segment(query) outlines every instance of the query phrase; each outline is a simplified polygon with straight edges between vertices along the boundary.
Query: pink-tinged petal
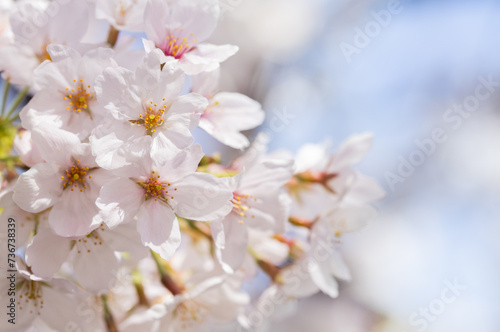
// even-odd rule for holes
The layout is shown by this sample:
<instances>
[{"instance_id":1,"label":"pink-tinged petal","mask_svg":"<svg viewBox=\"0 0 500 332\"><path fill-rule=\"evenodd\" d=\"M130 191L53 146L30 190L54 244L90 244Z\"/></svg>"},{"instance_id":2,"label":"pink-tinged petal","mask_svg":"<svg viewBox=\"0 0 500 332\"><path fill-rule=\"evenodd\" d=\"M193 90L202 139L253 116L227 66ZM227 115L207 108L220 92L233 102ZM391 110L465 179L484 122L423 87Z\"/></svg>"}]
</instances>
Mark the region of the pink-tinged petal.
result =
<instances>
[{"instance_id":1,"label":"pink-tinged petal","mask_svg":"<svg viewBox=\"0 0 500 332\"><path fill-rule=\"evenodd\" d=\"M14 188L14 192L13 199L19 207L28 212L37 213L49 208L57 202L63 190L61 179L61 172L59 166L51 163L41 163L36 165L26 172L21 174Z\"/></svg>"},{"instance_id":2,"label":"pink-tinged petal","mask_svg":"<svg viewBox=\"0 0 500 332\"><path fill-rule=\"evenodd\" d=\"M37 127L32 130L32 137L39 150L41 155L44 159L58 164L64 166L68 166L72 164L72 153L77 152L80 141L76 135L67 131L55 127L46 123L40 123Z\"/></svg>"},{"instance_id":3,"label":"pink-tinged petal","mask_svg":"<svg viewBox=\"0 0 500 332\"><path fill-rule=\"evenodd\" d=\"M154 49L145 56L142 63L136 68L136 83L145 89L146 93L144 97L144 101L148 102L152 101L156 104L162 106L179 96L183 89L185 77L184 73L180 68L177 61L171 58L165 56L163 52L159 49Z\"/></svg>"},{"instance_id":4,"label":"pink-tinged petal","mask_svg":"<svg viewBox=\"0 0 500 332\"><path fill-rule=\"evenodd\" d=\"M68 331L68 325L72 330L72 326L85 326L85 320L89 317L81 314L83 306L84 298L75 296L75 294L65 292L58 287L43 287L43 293L44 307L41 311L40 318L52 329L56 331ZM53 279L50 284L53 285L56 280ZM57 280L58 281L67 281L65 280Z\"/></svg>"},{"instance_id":5,"label":"pink-tinged petal","mask_svg":"<svg viewBox=\"0 0 500 332\"><path fill-rule=\"evenodd\" d=\"M184 36L190 38L194 38L202 42L211 36L217 25L220 13L219 3L215 0L197 0L193 1L181 1L171 6L171 13L170 20L165 23L170 25L171 30L177 26L174 25L179 24L185 34Z\"/></svg>"},{"instance_id":6,"label":"pink-tinged petal","mask_svg":"<svg viewBox=\"0 0 500 332\"><path fill-rule=\"evenodd\" d=\"M21 161L26 165L30 167L34 166L36 164L44 161L40 154L38 149L31 138L31 133L28 129L23 131L19 132L16 136L14 140L14 146L18 154Z\"/></svg>"},{"instance_id":7,"label":"pink-tinged petal","mask_svg":"<svg viewBox=\"0 0 500 332\"><path fill-rule=\"evenodd\" d=\"M233 128L238 131L252 129L262 124L265 116L264 112L261 108L260 103L240 93L226 92L221 92L210 98L210 103L211 105L207 114L207 118L213 118L213 122L220 128Z\"/></svg>"},{"instance_id":8,"label":"pink-tinged petal","mask_svg":"<svg viewBox=\"0 0 500 332\"><path fill-rule=\"evenodd\" d=\"M72 260L76 281L86 290L94 294L107 294L117 281L117 276L119 264L114 252L104 241L97 242L93 237L85 237L77 241L73 250L74 256Z\"/></svg>"},{"instance_id":9,"label":"pink-tinged petal","mask_svg":"<svg viewBox=\"0 0 500 332\"><path fill-rule=\"evenodd\" d=\"M184 54L180 60L180 65L186 74L191 75L195 75L205 71L212 71L218 68L220 63L226 60L237 52L239 48L233 45L216 45L205 43L197 45L194 49Z\"/></svg>"},{"instance_id":10,"label":"pink-tinged petal","mask_svg":"<svg viewBox=\"0 0 500 332\"><path fill-rule=\"evenodd\" d=\"M89 139L92 149L92 153L96 158L96 163L101 167L108 169L116 169L130 164L130 155L136 144L134 141L145 138L145 129L140 126L133 125L129 122L108 119L107 121L95 128L92 135Z\"/></svg>"},{"instance_id":11,"label":"pink-tinged petal","mask_svg":"<svg viewBox=\"0 0 500 332\"><path fill-rule=\"evenodd\" d=\"M116 119L128 121L129 119L136 120L142 112L142 108L141 93L135 85L135 80L134 73L127 69L119 67L118 68L108 67L103 72L102 76L98 76L95 83L95 88L97 99Z\"/></svg>"},{"instance_id":12,"label":"pink-tinged petal","mask_svg":"<svg viewBox=\"0 0 500 332\"><path fill-rule=\"evenodd\" d=\"M333 155L331 160L329 164L328 171L332 173L336 173L341 171L351 166L360 162L365 156L370 149L372 145L372 133L362 133L364 134L354 135L348 138L339 148L337 152Z\"/></svg>"},{"instance_id":13,"label":"pink-tinged petal","mask_svg":"<svg viewBox=\"0 0 500 332\"><path fill-rule=\"evenodd\" d=\"M247 254L248 236L247 228L235 214L232 213L223 219L223 230L225 237L225 247L216 249L217 257L221 263L225 271L230 273L237 270L242 265Z\"/></svg>"},{"instance_id":14,"label":"pink-tinged petal","mask_svg":"<svg viewBox=\"0 0 500 332\"><path fill-rule=\"evenodd\" d=\"M32 232L35 228L35 221L34 214L25 211L19 208L13 201L13 191L3 194L0 198L0 205L3 209L0 213L1 219L6 220L12 217L15 221L16 232L15 237L17 247L24 246L30 238ZM2 225L2 229L0 232L0 240L6 240L8 236L8 223L4 222Z\"/></svg>"},{"instance_id":15,"label":"pink-tinged petal","mask_svg":"<svg viewBox=\"0 0 500 332\"><path fill-rule=\"evenodd\" d=\"M223 181L213 175L205 173L195 173L182 178L171 185L178 190L169 190L169 194L173 198L169 201L175 212L182 217L202 221L209 221L222 218L228 214L232 208L232 194Z\"/></svg>"},{"instance_id":16,"label":"pink-tinged petal","mask_svg":"<svg viewBox=\"0 0 500 332\"><path fill-rule=\"evenodd\" d=\"M172 116L179 114L189 114L200 113L204 111L208 106L208 100L203 96L197 93L190 93L181 96L176 99L170 107L167 113L165 118L168 119Z\"/></svg>"},{"instance_id":17,"label":"pink-tinged petal","mask_svg":"<svg viewBox=\"0 0 500 332\"><path fill-rule=\"evenodd\" d=\"M49 223L51 228L59 235L65 237L80 237L86 235L102 223L102 219L99 213L99 210L95 203L97 196L92 193L88 188L81 193L78 188L74 191L66 189L61 196L60 200L53 207L49 214Z\"/></svg>"},{"instance_id":18,"label":"pink-tinged petal","mask_svg":"<svg viewBox=\"0 0 500 332\"><path fill-rule=\"evenodd\" d=\"M123 224L111 230L104 226L99 227L98 232L99 235L109 247L115 251L129 253L137 260L147 257L150 253L149 249L142 244L135 222Z\"/></svg>"},{"instance_id":19,"label":"pink-tinged petal","mask_svg":"<svg viewBox=\"0 0 500 332\"><path fill-rule=\"evenodd\" d=\"M217 69L210 72L203 72L197 75L191 76L192 84L192 91L200 94L209 99L218 88L220 77L220 68Z\"/></svg>"},{"instance_id":20,"label":"pink-tinged petal","mask_svg":"<svg viewBox=\"0 0 500 332\"><path fill-rule=\"evenodd\" d=\"M198 144L193 144L192 146L179 152L171 159L163 162L163 164L161 160L154 160L154 163L162 177L162 181L175 182L185 176L195 172L197 169L200 161L204 155L201 146Z\"/></svg>"},{"instance_id":21,"label":"pink-tinged petal","mask_svg":"<svg viewBox=\"0 0 500 332\"><path fill-rule=\"evenodd\" d=\"M165 41L168 34L167 27L166 23L169 22L170 17L170 7L167 2L159 0L152 1L148 1L145 11L145 31L148 37L148 39L152 40L155 44L159 45Z\"/></svg>"},{"instance_id":22,"label":"pink-tinged petal","mask_svg":"<svg viewBox=\"0 0 500 332\"><path fill-rule=\"evenodd\" d=\"M113 228L122 223L132 221L144 200L144 196L145 190L132 180L125 178L121 178L104 185L101 189L100 194L95 204L101 209L101 214L104 221L108 227Z\"/></svg>"},{"instance_id":23,"label":"pink-tinged petal","mask_svg":"<svg viewBox=\"0 0 500 332\"><path fill-rule=\"evenodd\" d=\"M69 255L71 248L71 240L67 238L61 237L53 233L51 229L45 228L39 230L31 242L26 249L26 261L34 275L46 279L50 279L60 268Z\"/></svg>"},{"instance_id":24,"label":"pink-tinged petal","mask_svg":"<svg viewBox=\"0 0 500 332\"><path fill-rule=\"evenodd\" d=\"M244 174L241 181L240 190L245 193L257 196L261 195L265 195L280 188L289 181L293 174L293 160L283 159L275 159L261 162L248 169Z\"/></svg>"},{"instance_id":25,"label":"pink-tinged petal","mask_svg":"<svg viewBox=\"0 0 500 332\"><path fill-rule=\"evenodd\" d=\"M137 229L140 234L143 244L147 246L160 255L164 259L169 260L180 244L181 238L179 226L177 219L171 207L161 202L150 199L143 204L139 211L137 225Z\"/></svg>"}]
</instances>

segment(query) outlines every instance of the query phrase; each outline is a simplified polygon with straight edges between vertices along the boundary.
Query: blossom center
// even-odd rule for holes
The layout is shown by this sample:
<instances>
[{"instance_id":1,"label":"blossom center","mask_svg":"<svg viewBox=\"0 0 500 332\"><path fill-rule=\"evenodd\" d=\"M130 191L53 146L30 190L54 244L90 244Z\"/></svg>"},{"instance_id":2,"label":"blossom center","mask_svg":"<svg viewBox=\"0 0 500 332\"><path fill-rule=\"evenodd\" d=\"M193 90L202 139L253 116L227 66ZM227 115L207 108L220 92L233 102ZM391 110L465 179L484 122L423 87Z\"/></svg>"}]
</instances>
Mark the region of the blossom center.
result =
<instances>
[{"instance_id":1,"label":"blossom center","mask_svg":"<svg viewBox=\"0 0 500 332\"><path fill-rule=\"evenodd\" d=\"M172 190L176 192L177 188L170 188L171 183L166 183L161 181L160 178L161 178L158 172L152 171L150 176L147 181L143 183L138 183L143 187L145 191L144 197L145 195L146 200L150 199L154 199L156 201L159 199L164 201L168 201L170 199L175 199L171 192Z\"/></svg>"},{"instance_id":2,"label":"blossom center","mask_svg":"<svg viewBox=\"0 0 500 332\"><path fill-rule=\"evenodd\" d=\"M66 88L67 94L62 99L70 101L69 106L66 107L67 110L71 110L79 113L83 110L88 112L88 102L92 97L90 91L91 86L89 85L85 86L81 78L75 88ZM77 82L76 78L73 82Z\"/></svg>"},{"instance_id":3,"label":"blossom center","mask_svg":"<svg viewBox=\"0 0 500 332\"><path fill-rule=\"evenodd\" d=\"M157 127L163 125L164 121L163 116L167 109L167 105L164 105L158 109L158 105L153 103L153 101L150 101L150 105L148 107L144 107L145 109L144 113L139 115L139 119L135 120L130 120L131 123L141 125L145 127L147 131L150 135L155 132Z\"/></svg>"},{"instance_id":4,"label":"blossom center","mask_svg":"<svg viewBox=\"0 0 500 332\"><path fill-rule=\"evenodd\" d=\"M190 326L190 323L203 321L208 314L210 307L204 303L200 303L196 301L191 299L187 299L180 303L175 310L175 314L186 327Z\"/></svg>"},{"instance_id":5,"label":"blossom center","mask_svg":"<svg viewBox=\"0 0 500 332\"><path fill-rule=\"evenodd\" d=\"M257 201L255 200L257 199L250 195L246 194L241 194L233 193L233 198L231 201L233 204L233 212L234 212L241 217L246 218L247 218L247 211L252 208L251 207L250 203L252 200ZM240 221L241 225L243 223L243 219L241 219ZM255 217L252 213L251 218L255 218Z\"/></svg>"},{"instance_id":6,"label":"blossom center","mask_svg":"<svg viewBox=\"0 0 500 332\"><path fill-rule=\"evenodd\" d=\"M17 303L19 307L19 310L27 312L29 309L29 314L35 314L40 315L44 305L42 290L42 286L40 282L29 280L22 281L22 285L19 291L19 298Z\"/></svg>"},{"instance_id":7,"label":"blossom center","mask_svg":"<svg viewBox=\"0 0 500 332\"><path fill-rule=\"evenodd\" d=\"M194 38L189 40L188 37L175 36L178 30L176 27L174 33L167 36L166 39L166 43L163 49L165 55L173 56L177 59L181 58L183 54L191 50L198 41L198 39ZM194 35L193 33L190 33L190 37ZM182 34L183 29L179 29Z\"/></svg>"},{"instance_id":8,"label":"blossom center","mask_svg":"<svg viewBox=\"0 0 500 332\"><path fill-rule=\"evenodd\" d=\"M87 167L81 166L79 165L80 161L77 160L75 165L72 166L65 171L65 176L60 176L63 181L63 189L70 188L71 192L76 188L80 187L80 192L83 192L84 189L87 189L86 182L86 177L90 169ZM90 174L87 178L91 178Z\"/></svg>"}]
</instances>

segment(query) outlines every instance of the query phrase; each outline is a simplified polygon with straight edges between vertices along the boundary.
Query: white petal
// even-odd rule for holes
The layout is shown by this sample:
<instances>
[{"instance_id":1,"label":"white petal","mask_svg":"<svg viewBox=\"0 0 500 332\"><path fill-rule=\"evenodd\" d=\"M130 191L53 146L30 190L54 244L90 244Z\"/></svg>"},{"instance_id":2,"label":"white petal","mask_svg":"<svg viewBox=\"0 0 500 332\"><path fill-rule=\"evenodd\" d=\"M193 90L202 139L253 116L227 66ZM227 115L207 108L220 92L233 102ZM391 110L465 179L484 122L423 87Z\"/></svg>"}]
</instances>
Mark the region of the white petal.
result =
<instances>
[{"instance_id":1,"label":"white petal","mask_svg":"<svg viewBox=\"0 0 500 332\"><path fill-rule=\"evenodd\" d=\"M154 201L154 199L150 199L141 206L138 216L137 229L141 236L141 239L144 244L160 255L164 259L169 260L180 244L181 239L179 225L176 217L171 208L165 204L159 201Z\"/></svg>"},{"instance_id":2,"label":"white petal","mask_svg":"<svg viewBox=\"0 0 500 332\"><path fill-rule=\"evenodd\" d=\"M97 206L101 209L104 222L112 229L121 223L131 221L135 216L144 200L144 189L133 181L125 178L120 178L112 182L104 185L101 189L100 194L96 202Z\"/></svg>"},{"instance_id":3,"label":"white petal","mask_svg":"<svg viewBox=\"0 0 500 332\"><path fill-rule=\"evenodd\" d=\"M66 238L60 237L53 233L51 229L45 228L44 229L40 229L26 249L26 262L31 267L31 271L37 276L46 279L50 279L60 268L70 253L71 245L71 240Z\"/></svg>"},{"instance_id":4,"label":"white petal","mask_svg":"<svg viewBox=\"0 0 500 332\"><path fill-rule=\"evenodd\" d=\"M331 273L328 264L324 264L324 262L319 262L314 259L310 259L307 265L308 271L310 274L312 279L319 288L326 294L335 299L339 295L337 282Z\"/></svg>"},{"instance_id":5,"label":"white petal","mask_svg":"<svg viewBox=\"0 0 500 332\"><path fill-rule=\"evenodd\" d=\"M56 234L66 237L80 237L86 235L101 224L102 219L99 214L99 210L95 203L97 196L93 194L89 187L82 192L77 189L74 192L67 189L63 193L59 202L55 204L49 214L49 224Z\"/></svg>"},{"instance_id":6,"label":"white petal","mask_svg":"<svg viewBox=\"0 0 500 332\"><path fill-rule=\"evenodd\" d=\"M350 137L340 146L338 151L333 155L330 164L329 171L333 173L339 172L346 168L351 166L361 161L370 149L372 145L372 133L362 133L364 134L354 135Z\"/></svg>"},{"instance_id":7,"label":"white petal","mask_svg":"<svg viewBox=\"0 0 500 332\"><path fill-rule=\"evenodd\" d=\"M222 218L228 214L232 208L232 204L230 201L232 197L232 192L230 192L225 183L214 176L206 173L194 173L177 181L172 185L178 190L168 191L172 196L171 203L174 210L180 217L202 221L207 221Z\"/></svg>"},{"instance_id":8,"label":"white petal","mask_svg":"<svg viewBox=\"0 0 500 332\"><path fill-rule=\"evenodd\" d=\"M224 269L228 272L236 271L242 264L247 254L248 238L247 228L244 224L240 223L240 219L235 215L230 213L223 221L225 240L225 245L224 249L218 248L216 249L217 257L223 265Z\"/></svg>"},{"instance_id":9,"label":"white petal","mask_svg":"<svg viewBox=\"0 0 500 332\"><path fill-rule=\"evenodd\" d=\"M180 64L185 73L189 75L195 75L205 71L212 71L218 68L220 63L224 61L233 55L238 51L238 47L233 45L216 45L205 43L197 45L194 49L184 54L180 60Z\"/></svg>"},{"instance_id":10,"label":"white petal","mask_svg":"<svg viewBox=\"0 0 500 332\"><path fill-rule=\"evenodd\" d=\"M41 163L36 165L26 172L21 174L14 188L14 192L13 199L17 205L26 211L34 213L40 212L48 208L58 201L63 190L60 177L61 175L59 167L57 165L50 163Z\"/></svg>"},{"instance_id":11,"label":"white petal","mask_svg":"<svg viewBox=\"0 0 500 332\"><path fill-rule=\"evenodd\" d=\"M104 241L100 244L91 237L83 237L81 242L77 242L73 251L76 252L73 259L73 264L76 281L86 290L97 295L107 293L111 287L113 287L117 280L117 275L119 264L114 252ZM83 240L87 241L85 244Z\"/></svg>"}]
</instances>

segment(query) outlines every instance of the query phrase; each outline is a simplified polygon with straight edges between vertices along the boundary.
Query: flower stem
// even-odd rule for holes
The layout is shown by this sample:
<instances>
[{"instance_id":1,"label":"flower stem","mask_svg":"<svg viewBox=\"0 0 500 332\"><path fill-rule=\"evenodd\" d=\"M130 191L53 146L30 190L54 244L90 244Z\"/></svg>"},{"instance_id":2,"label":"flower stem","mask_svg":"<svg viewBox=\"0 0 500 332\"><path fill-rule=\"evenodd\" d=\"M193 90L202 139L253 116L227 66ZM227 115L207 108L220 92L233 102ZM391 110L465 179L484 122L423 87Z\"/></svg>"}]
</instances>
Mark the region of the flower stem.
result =
<instances>
[{"instance_id":1,"label":"flower stem","mask_svg":"<svg viewBox=\"0 0 500 332\"><path fill-rule=\"evenodd\" d=\"M12 120L9 120L10 117L20 104L23 100L27 94L29 90L29 86L25 86L18 94L11 105L9 110L5 118L10 122L11 121L16 118L15 116Z\"/></svg>"},{"instance_id":2,"label":"flower stem","mask_svg":"<svg viewBox=\"0 0 500 332\"><path fill-rule=\"evenodd\" d=\"M119 30L118 30L112 26L111 25L108 33L107 42L111 47L114 47L118 39L119 34Z\"/></svg>"},{"instance_id":3,"label":"flower stem","mask_svg":"<svg viewBox=\"0 0 500 332\"><path fill-rule=\"evenodd\" d=\"M104 311L104 318L108 332L118 332L118 329L115 322L112 314L110 310L109 309L107 302L107 296L105 295L101 295Z\"/></svg>"},{"instance_id":4,"label":"flower stem","mask_svg":"<svg viewBox=\"0 0 500 332\"><path fill-rule=\"evenodd\" d=\"M155 252L151 251L152 256L157 266L160 276L162 284L175 296L184 292L184 287L178 283L172 278L170 269L168 269L168 263L164 260Z\"/></svg>"},{"instance_id":5,"label":"flower stem","mask_svg":"<svg viewBox=\"0 0 500 332\"><path fill-rule=\"evenodd\" d=\"M4 82L2 98L2 103L1 107L0 116L3 116L5 109L8 96L8 94L10 87L10 82L9 80L5 80Z\"/></svg>"}]
</instances>

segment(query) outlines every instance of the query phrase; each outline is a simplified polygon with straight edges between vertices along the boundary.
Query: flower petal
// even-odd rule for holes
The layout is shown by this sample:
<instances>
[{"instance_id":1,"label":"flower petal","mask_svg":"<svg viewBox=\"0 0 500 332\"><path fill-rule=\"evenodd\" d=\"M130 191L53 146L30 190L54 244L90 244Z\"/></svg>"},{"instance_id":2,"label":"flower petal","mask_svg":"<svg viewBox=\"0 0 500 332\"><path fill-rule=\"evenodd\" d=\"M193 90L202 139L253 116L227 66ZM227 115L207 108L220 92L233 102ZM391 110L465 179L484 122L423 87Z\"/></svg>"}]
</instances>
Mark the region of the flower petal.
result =
<instances>
[{"instance_id":1,"label":"flower petal","mask_svg":"<svg viewBox=\"0 0 500 332\"><path fill-rule=\"evenodd\" d=\"M71 248L71 240L54 234L51 229L45 228L39 230L31 242L26 249L26 262L30 267L34 275L46 279L50 279L60 268L69 255Z\"/></svg>"},{"instance_id":2,"label":"flower petal","mask_svg":"<svg viewBox=\"0 0 500 332\"><path fill-rule=\"evenodd\" d=\"M28 212L37 213L43 211L56 203L63 190L60 176L61 176L59 167L57 165L50 163L41 163L36 165L26 172L21 174L14 188L14 192L13 199L19 207Z\"/></svg>"},{"instance_id":3,"label":"flower petal","mask_svg":"<svg viewBox=\"0 0 500 332\"><path fill-rule=\"evenodd\" d=\"M164 259L169 260L180 244L181 238L179 226L177 219L172 209L172 208L161 202L150 199L141 206L138 216L137 229L140 234L143 244L147 246L160 255Z\"/></svg>"},{"instance_id":4,"label":"flower petal","mask_svg":"<svg viewBox=\"0 0 500 332\"><path fill-rule=\"evenodd\" d=\"M172 192L172 198L170 201L175 212L182 217L202 221L207 221L222 218L228 214L232 208L231 198L232 194L223 181L210 174L204 173L193 173L175 182L173 186L178 189Z\"/></svg>"}]
</instances>

